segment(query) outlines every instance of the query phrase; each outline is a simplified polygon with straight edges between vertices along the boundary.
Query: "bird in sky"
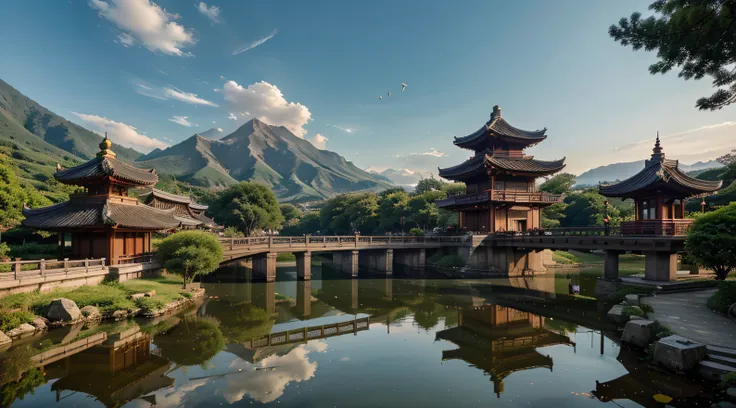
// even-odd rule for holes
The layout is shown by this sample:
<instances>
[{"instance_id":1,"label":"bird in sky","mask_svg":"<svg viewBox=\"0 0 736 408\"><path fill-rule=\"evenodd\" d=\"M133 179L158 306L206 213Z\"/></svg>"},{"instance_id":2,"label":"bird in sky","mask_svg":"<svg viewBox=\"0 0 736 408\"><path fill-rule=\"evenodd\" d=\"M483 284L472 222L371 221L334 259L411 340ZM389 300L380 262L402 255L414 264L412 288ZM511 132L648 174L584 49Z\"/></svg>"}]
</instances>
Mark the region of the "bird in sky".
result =
<instances>
[{"instance_id":1,"label":"bird in sky","mask_svg":"<svg viewBox=\"0 0 736 408\"><path fill-rule=\"evenodd\" d=\"M389 98L391 96L391 92L389 90L388 94Z\"/></svg>"},{"instance_id":2,"label":"bird in sky","mask_svg":"<svg viewBox=\"0 0 736 408\"><path fill-rule=\"evenodd\" d=\"M402 93L406 88L407 86L406 84L402 82L401 85L401 89Z\"/></svg>"},{"instance_id":3,"label":"bird in sky","mask_svg":"<svg viewBox=\"0 0 736 408\"><path fill-rule=\"evenodd\" d=\"M382 96L379 96L379 100L382 100Z\"/></svg>"}]
</instances>

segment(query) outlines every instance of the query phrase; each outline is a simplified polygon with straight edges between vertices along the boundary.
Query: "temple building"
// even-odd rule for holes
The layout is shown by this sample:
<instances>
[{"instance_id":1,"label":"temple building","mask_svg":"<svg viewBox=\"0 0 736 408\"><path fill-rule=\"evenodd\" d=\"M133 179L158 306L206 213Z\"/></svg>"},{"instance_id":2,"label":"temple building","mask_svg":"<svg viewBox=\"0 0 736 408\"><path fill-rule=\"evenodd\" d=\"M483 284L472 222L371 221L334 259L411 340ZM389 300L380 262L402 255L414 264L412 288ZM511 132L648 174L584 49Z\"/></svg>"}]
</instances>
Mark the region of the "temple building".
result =
<instances>
[{"instance_id":1,"label":"temple building","mask_svg":"<svg viewBox=\"0 0 736 408\"><path fill-rule=\"evenodd\" d=\"M552 175L565 167L564 158L556 161L542 161L525 154L524 150L546 140L546 129L533 131L522 130L512 126L502 117L501 110L498 106L494 106L490 119L486 124L477 131L465 137L455 138L454 143L458 147L473 151L472 157L457 166L439 169L439 175L443 178L467 184L465 194L438 201L437 205L442 208L459 211L459 227L464 230L480 233L515 231L522 231L541 228L541 208L561 201L561 196L537 191L536 178Z\"/></svg>"},{"instance_id":2,"label":"temple building","mask_svg":"<svg viewBox=\"0 0 736 408\"><path fill-rule=\"evenodd\" d=\"M175 217L174 209L162 210L142 204L134 197L128 196L128 190L135 187L152 186L158 182L158 177L154 169L148 170L138 168L120 161L111 149L112 142L106 136L100 145L101 150L95 158L83 164L64 170L59 166L53 177L61 183L83 187L83 191L72 195L69 201L46 207L35 209L24 208L23 213L25 218L21 223L27 227L60 233L60 238L67 233L71 234L72 259L105 258L109 264L116 264L121 257L131 257L151 251L151 232L179 227L181 221Z\"/></svg>"},{"instance_id":3,"label":"temple building","mask_svg":"<svg viewBox=\"0 0 736 408\"><path fill-rule=\"evenodd\" d=\"M722 181L709 181L697 179L687 175L679 169L677 160L666 159L658 136L650 159L645 161L644 169L635 175L621 182L600 186L600 194L609 197L629 198L634 200L635 206L635 220L622 222L622 234L627 235L684 235L693 221L685 218L685 205L687 199L714 193L721 188Z\"/></svg>"},{"instance_id":4,"label":"temple building","mask_svg":"<svg viewBox=\"0 0 736 408\"><path fill-rule=\"evenodd\" d=\"M137 196L143 203L152 207L164 210L174 209L174 217L181 222L181 229L200 229L213 230L217 228L214 220L206 216L204 212L209 206L196 203L189 197L174 194L166 192L153 188L148 188Z\"/></svg>"}]
</instances>

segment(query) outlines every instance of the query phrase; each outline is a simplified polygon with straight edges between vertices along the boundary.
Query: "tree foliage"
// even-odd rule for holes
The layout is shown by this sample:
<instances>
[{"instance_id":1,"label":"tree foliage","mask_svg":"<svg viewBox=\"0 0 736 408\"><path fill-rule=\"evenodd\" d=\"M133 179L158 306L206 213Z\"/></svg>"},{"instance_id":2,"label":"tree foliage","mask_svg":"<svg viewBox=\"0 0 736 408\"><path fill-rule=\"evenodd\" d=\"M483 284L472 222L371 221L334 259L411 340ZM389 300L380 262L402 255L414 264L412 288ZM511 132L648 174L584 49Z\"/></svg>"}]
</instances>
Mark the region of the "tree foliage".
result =
<instances>
[{"instance_id":1,"label":"tree foliage","mask_svg":"<svg viewBox=\"0 0 736 408\"><path fill-rule=\"evenodd\" d=\"M688 233L686 241L686 249L691 257L695 259L697 263L716 272L717 279L724 280L729 273L736 268L736 202L712 212L706 213L696 218L692 227Z\"/></svg>"},{"instance_id":2,"label":"tree foliage","mask_svg":"<svg viewBox=\"0 0 736 408\"><path fill-rule=\"evenodd\" d=\"M611 221L609 225L614 226L620 224L622 218L620 209L610 204L606 210L605 204L606 198L593 190L586 190L585 192L568 194L564 200L565 207L562 213L564 217L560 218L560 226L565 227L604 226L603 221L606 211Z\"/></svg>"},{"instance_id":3,"label":"tree foliage","mask_svg":"<svg viewBox=\"0 0 736 408\"><path fill-rule=\"evenodd\" d=\"M50 205L52 202L43 196L30 186L22 186L13 170L5 161L0 160L0 232L18 225L23 219L22 211L24 203L32 208Z\"/></svg>"},{"instance_id":4,"label":"tree foliage","mask_svg":"<svg viewBox=\"0 0 736 408\"><path fill-rule=\"evenodd\" d=\"M160 350L163 357L177 364L186 366L203 365L224 348L224 339L219 327L219 322L213 318L193 317L187 316L179 324L167 333L155 337L154 342Z\"/></svg>"},{"instance_id":5,"label":"tree foliage","mask_svg":"<svg viewBox=\"0 0 736 408\"><path fill-rule=\"evenodd\" d=\"M295 206L291 204L280 204L280 211L284 219L283 224L285 226L293 226L299 223L299 221L302 217L303 213L300 209Z\"/></svg>"},{"instance_id":6,"label":"tree foliage","mask_svg":"<svg viewBox=\"0 0 736 408\"><path fill-rule=\"evenodd\" d=\"M438 190L442 190L443 182L433 177L428 178L422 178L417 184L415 188L415 194L422 194L429 191Z\"/></svg>"},{"instance_id":7,"label":"tree foliage","mask_svg":"<svg viewBox=\"0 0 736 408\"><path fill-rule=\"evenodd\" d=\"M217 221L227 226L234 226L249 237L259 230L277 230L284 221L276 196L267 186L251 182L240 182L221 192L213 202L212 213Z\"/></svg>"},{"instance_id":8,"label":"tree foliage","mask_svg":"<svg viewBox=\"0 0 736 408\"><path fill-rule=\"evenodd\" d=\"M545 192L553 194L560 194L567 193L572 187L575 183L576 179L575 175L568 173L560 173L551 178L540 185L539 190Z\"/></svg>"},{"instance_id":9,"label":"tree foliage","mask_svg":"<svg viewBox=\"0 0 736 408\"><path fill-rule=\"evenodd\" d=\"M649 66L650 74L665 74L677 66L680 70L677 76L687 79L701 79L706 76L713 78L713 86L718 89L710 96L697 99L696 106L701 110L712 110L719 109L736 101L736 71L732 68L736 60L736 3L732 0L655 0L648 8L659 15L642 18L641 13L635 12L628 18L622 18L617 25L610 26L609 35L624 46L630 46L635 50L657 51L658 61Z\"/></svg>"},{"instance_id":10,"label":"tree foliage","mask_svg":"<svg viewBox=\"0 0 736 408\"><path fill-rule=\"evenodd\" d=\"M222 248L216 237L208 233L199 231L181 231L166 238L159 244L158 255L167 271L182 276L185 285L192 282L195 276L211 273L218 268L223 256Z\"/></svg>"}]
</instances>

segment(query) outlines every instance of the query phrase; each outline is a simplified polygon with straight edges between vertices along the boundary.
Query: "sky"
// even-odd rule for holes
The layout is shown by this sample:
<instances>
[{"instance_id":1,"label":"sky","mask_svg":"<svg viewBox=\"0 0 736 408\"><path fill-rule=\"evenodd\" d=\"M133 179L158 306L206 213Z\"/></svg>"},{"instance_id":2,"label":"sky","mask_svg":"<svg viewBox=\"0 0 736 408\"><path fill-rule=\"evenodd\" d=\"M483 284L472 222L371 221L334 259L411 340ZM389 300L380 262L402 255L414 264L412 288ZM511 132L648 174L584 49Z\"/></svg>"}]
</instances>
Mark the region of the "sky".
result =
<instances>
[{"instance_id":1,"label":"sky","mask_svg":"<svg viewBox=\"0 0 736 408\"><path fill-rule=\"evenodd\" d=\"M657 59L655 53L630 50L613 41L607 34L608 26L638 10L649 16L648 1L527 0L521 1L311 1L70 0L66 1L15 1L3 5L4 20L0 28L0 78L55 113L98 133L108 131L113 141L144 152L169 146L209 129L221 129L223 137L253 117L274 125L281 125L323 149L333 150L363 169L407 168L429 174L464 161L471 153L452 145L453 137L471 134L486 123L494 105L500 105L508 123L528 131L547 127L548 139L528 152L543 161L566 157L567 171L577 174L595 166L647 158L658 130L667 156L687 163L711 159L736 147L736 106L713 112L696 110L695 101L714 92L709 79L684 81L675 72L652 76L647 67Z\"/></svg>"}]
</instances>

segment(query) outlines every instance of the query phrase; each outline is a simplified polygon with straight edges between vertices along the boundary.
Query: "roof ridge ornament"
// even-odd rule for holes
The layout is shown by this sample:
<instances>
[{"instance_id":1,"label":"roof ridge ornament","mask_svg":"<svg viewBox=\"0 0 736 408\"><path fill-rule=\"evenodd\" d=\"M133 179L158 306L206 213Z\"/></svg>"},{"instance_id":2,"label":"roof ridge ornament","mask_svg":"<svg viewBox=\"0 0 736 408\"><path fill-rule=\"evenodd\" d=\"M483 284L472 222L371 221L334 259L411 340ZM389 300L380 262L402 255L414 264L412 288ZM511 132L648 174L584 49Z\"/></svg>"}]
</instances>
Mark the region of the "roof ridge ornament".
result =
<instances>
[{"instance_id":1,"label":"roof ridge ornament","mask_svg":"<svg viewBox=\"0 0 736 408\"><path fill-rule=\"evenodd\" d=\"M112 143L108 137L107 132L105 132L105 136L103 140L99 145L99 146L101 150L97 153L97 157L116 157L116 155L111 149Z\"/></svg>"},{"instance_id":2,"label":"roof ridge ornament","mask_svg":"<svg viewBox=\"0 0 736 408\"><path fill-rule=\"evenodd\" d=\"M660 143L659 131L657 131L657 134L655 144L653 149L653 153L651 157L652 161L663 161L665 157L663 150Z\"/></svg>"},{"instance_id":3,"label":"roof ridge ornament","mask_svg":"<svg viewBox=\"0 0 736 408\"><path fill-rule=\"evenodd\" d=\"M502 116L501 109L499 105L495 105L494 104L493 109L491 116L491 119L502 118Z\"/></svg>"}]
</instances>

